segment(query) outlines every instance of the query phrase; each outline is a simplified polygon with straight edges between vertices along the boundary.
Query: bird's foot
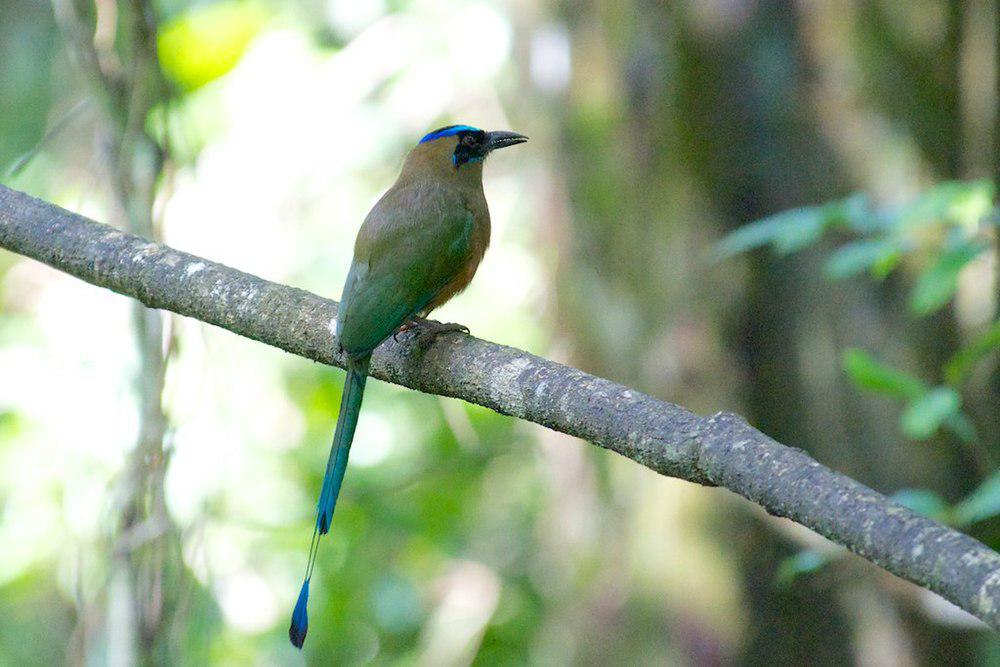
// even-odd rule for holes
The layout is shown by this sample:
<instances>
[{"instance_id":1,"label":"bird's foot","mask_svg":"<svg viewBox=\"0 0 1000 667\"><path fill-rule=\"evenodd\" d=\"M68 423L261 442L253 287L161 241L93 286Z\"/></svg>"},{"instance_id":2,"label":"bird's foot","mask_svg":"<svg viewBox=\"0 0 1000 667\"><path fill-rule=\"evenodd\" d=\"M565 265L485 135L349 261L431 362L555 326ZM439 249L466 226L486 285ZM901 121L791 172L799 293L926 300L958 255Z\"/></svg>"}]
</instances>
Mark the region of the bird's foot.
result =
<instances>
[{"instance_id":1,"label":"bird's foot","mask_svg":"<svg viewBox=\"0 0 1000 667\"><path fill-rule=\"evenodd\" d=\"M467 326L457 323L444 323L427 319L417 318L415 328L424 335L435 336L450 333L460 332L468 335L471 331Z\"/></svg>"},{"instance_id":2,"label":"bird's foot","mask_svg":"<svg viewBox=\"0 0 1000 667\"><path fill-rule=\"evenodd\" d=\"M398 335L407 331L413 331L421 338L434 338L443 334L458 332L468 334L471 332L467 326L456 323L444 323L419 317L409 320L399 327L393 335L394 340L398 341Z\"/></svg>"},{"instance_id":3,"label":"bird's foot","mask_svg":"<svg viewBox=\"0 0 1000 667\"><path fill-rule=\"evenodd\" d=\"M399 341L399 335L411 330L415 327L412 321L408 321L401 325L400 325L392 335L393 340L398 343Z\"/></svg>"}]
</instances>

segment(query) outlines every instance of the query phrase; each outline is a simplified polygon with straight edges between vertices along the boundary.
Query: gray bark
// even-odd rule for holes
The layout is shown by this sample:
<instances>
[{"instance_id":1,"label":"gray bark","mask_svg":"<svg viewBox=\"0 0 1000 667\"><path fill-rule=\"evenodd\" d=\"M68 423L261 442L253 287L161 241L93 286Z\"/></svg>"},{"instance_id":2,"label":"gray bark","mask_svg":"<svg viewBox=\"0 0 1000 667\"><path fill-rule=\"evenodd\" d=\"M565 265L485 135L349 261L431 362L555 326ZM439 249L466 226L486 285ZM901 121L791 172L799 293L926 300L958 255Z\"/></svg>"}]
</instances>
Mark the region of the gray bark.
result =
<instances>
[{"instance_id":1,"label":"gray bark","mask_svg":"<svg viewBox=\"0 0 1000 667\"><path fill-rule=\"evenodd\" d=\"M456 333L429 340L407 334L378 348L370 370L374 377L429 393L459 398L566 433L613 451L665 475L726 488L760 505L769 513L794 520L902 578L932 590L1000 630L1000 555L971 537L916 514L850 478L825 467L800 450L784 446L753 428L733 413L702 417L624 386L512 348ZM106 226L0 185L0 247L35 259L94 284L137 299L149 307L170 310L321 363L344 367L332 332L338 303L299 289L274 283Z\"/></svg>"}]
</instances>

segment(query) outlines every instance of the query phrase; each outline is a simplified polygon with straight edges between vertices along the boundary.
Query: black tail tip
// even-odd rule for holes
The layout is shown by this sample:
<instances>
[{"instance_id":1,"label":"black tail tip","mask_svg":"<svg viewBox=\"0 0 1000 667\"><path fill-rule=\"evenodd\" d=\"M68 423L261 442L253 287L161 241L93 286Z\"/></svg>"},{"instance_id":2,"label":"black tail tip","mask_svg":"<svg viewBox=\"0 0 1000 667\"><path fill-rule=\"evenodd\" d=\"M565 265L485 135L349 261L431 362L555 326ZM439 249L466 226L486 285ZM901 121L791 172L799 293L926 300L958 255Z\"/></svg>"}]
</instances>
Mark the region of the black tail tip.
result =
<instances>
[{"instance_id":1,"label":"black tail tip","mask_svg":"<svg viewBox=\"0 0 1000 667\"><path fill-rule=\"evenodd\" d=\"M307 633L308 627L304 626L300 627L293 621L289 628L289 637L290 641L296 648L301 650L303 646Z\"/></svg>"},{"instance_id":2,"label":"black tail tip","mask_svg":"<svg viewBox=\"0 0 1000 667\"><path fill-rule=\"evenodd\" d=\"M308 629L308 622L307 607L309 592L309 585L310 581L308 577L304 581L293 612L289 629L289 638L291 642L296 648L301 649L304 643Z\"/></svg>"}]
</instances>

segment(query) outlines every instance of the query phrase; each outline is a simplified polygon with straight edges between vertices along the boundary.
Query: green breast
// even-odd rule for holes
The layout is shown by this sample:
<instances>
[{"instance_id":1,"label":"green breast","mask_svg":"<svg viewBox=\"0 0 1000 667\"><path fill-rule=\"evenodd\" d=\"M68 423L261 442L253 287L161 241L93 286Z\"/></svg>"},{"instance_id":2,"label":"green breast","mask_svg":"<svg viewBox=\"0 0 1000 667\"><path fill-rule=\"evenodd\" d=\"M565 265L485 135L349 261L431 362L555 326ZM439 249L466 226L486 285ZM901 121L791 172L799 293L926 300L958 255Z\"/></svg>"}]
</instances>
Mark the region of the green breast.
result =
<instances>
[{"instance_id":1,"label":"green breast","mask_svg":"<svg viewBox=\"0 0 1000 667\"><path fill-rule=\"evenodd\" d=\"M465 269L472 252L474 217L463 194L437 185L413 184L388 191L372 210L358 235L354 258L343 292L338 321L339 342L352 357L368 354L409 318L424 310L442 289Z\"/></svg>"}]
</instances>

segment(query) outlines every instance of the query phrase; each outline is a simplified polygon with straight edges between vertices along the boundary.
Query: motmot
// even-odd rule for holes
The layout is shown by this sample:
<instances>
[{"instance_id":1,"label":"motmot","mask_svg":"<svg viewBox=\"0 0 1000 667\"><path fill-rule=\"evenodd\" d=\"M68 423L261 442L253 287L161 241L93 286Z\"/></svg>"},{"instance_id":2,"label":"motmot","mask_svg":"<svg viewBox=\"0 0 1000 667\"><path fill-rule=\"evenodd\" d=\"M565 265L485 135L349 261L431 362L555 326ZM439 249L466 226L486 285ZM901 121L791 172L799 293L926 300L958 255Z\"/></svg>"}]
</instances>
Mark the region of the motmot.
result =
<instances>
[{"instance_id":1,"label":"motmot","mask_svg":"<svg viewBox=\"0 0 1000 667\"><path fill-rule=\"evenodd\" d=\"M317 517L302 587L292 615L289 634L292 644L301 649L308 630L307 601L320 538L329 531L359 416L372 352L386 339L410 328L429 336L459 330L468 332L464 326L427 321L426 316L465 288L471 282L490 241L490 217L482 183L483 162L492 151L528 141L526 136L510 131L486 131L467 125L451 125L427 133L406 157L397 180L376 203L363 222L355 242L353 259L345 282L336 321L337 344L346 358L346 377L337 422L317 508Z\"/></svg>"}]
</instances>

